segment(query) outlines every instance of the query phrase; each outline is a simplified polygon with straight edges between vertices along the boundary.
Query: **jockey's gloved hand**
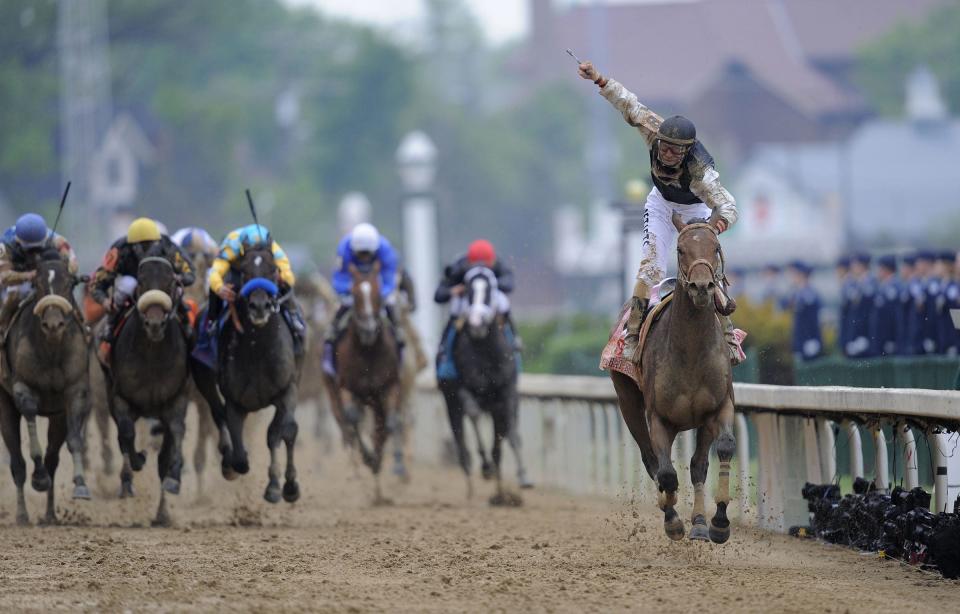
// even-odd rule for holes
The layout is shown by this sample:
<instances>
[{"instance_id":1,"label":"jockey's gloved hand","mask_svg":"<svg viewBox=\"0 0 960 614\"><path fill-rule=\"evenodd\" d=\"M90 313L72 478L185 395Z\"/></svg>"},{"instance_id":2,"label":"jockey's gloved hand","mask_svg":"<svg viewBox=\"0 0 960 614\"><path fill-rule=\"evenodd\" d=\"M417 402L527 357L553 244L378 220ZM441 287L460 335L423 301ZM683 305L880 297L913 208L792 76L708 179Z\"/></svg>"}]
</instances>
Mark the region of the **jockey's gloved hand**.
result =
<instances>
[{"instance_id":1,"label":"jockey's gloved hand","mask_svg":"<svg viewBox=\"0 0 960 614\"><path fill-rule=\"evenodd\" d=\"M606 84L606 80L594 65L589 61L585 61L578 65L578 73L582 78L590 80L602 87Z\"/></svg>"},{"instance_id":2,"label":"jockey's gloved hand","mask_svg":"<svg viewBox=\"0 0 960 614\"><path fill-rule=\"evenodd\" d=\"M228 284L223 284L217 292L218 297L224 301L228 303L233 303L236 298L236 294L232 287Z\"/></svg>"}]
</instances>

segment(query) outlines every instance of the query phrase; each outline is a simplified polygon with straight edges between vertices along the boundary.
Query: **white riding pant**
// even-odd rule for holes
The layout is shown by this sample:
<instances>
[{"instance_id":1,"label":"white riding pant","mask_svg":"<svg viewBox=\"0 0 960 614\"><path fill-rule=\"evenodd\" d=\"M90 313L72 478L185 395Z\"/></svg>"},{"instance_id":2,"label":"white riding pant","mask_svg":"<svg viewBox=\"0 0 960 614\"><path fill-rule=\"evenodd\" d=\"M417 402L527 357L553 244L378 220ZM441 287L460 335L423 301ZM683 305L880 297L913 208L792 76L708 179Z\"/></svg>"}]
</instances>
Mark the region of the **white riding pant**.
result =
<instances>
[{"instance_id":1,"label":"white riding pant","mask_svg":"<svg viewBox=\"0 0 960 614\"><path fill-rule=\"evenodd\" d=\"M663 280L666 276L669 258L676 259L675 246L678 232L672 221L672 213L679 213L684 223L696 218L709 219L712 210L705 203L689 204L679 204L666 200L656 187L652 187L646 201L644 217L644 237L639 268L636 278L652 288Z\"/></svg>"}]
</instances>

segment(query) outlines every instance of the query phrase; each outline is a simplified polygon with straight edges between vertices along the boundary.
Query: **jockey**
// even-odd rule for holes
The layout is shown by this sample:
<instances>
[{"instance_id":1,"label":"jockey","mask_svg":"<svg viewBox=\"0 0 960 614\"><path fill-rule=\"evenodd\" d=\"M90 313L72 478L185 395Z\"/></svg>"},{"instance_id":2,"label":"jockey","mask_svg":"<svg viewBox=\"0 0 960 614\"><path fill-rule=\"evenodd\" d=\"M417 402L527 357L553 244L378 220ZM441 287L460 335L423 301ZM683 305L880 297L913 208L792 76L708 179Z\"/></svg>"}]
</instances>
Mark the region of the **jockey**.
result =
<instances>
[{"instance_id":1,"label":"jockey","mask_svg":"<svg viewBox=\"0 0 960 614\"><path fill-rule=\"evenodd\" d=\"M214 326L220 316L224 305L233 303L241 282L240 275L235 266L247 249L260 245L269 245L272 253L277 270L281 295L293 294L295 279L289 259L283 249L272 237L268 229L261 225L251 224L234 230L228 234L220 245L218 253L211 267L208 280L210 293L209 299L208 318L209 326ZM294 338L295 355L299 356L303 354L306 329L303 317L296 302L292 300L280 300L282 312Z\"/></svg>"},{"instance_id":2,"label":"jockey","mask_svg":"<svg viewBox=\"0 0 960 614\"><path fill-rule=\"evenodd\" d=\"M6 230L0 240L0 287L3 293L3 304L0 308L0 333L5 331L16 311L21 298L29 291L29 284L35 276L35 256L49 246L56 249L68 266L70 273L76 274L78 267L76 256L68 241L60 235L48 229L43 218L39 214L29 213L21 216L13 226Z\"/></svg>"},{"instance_id":3,"label":"jockey","mask_svg":"<svg viewBox=\"0 0 960 614\"><path fill-rule=\"evenodd\" d=\"M623 115L628 124L638 129L645 141L650 152L651 175L654 186L649 193L645 206L645 236L642 255L631 301L631 312L628 320L625 356L632 356L637 344L643 319L649 303L651 289L665 277L671 247L678 233L671 221L672 212L680 213L684 222L694 218L709 218L712 210L718 210L721 218L715 227L720 234L737 222L738 215L735 200L720 182L713 158L697 138L694 124L682 115L664 119L638 101L637 97L616 81L601 75L590 61L579 64L579 75L598 84L601 94ZM732 323L725 316L725 336L729 345L731 360L736 360L738 354ZM717 270L718 281L723 279L723 270ZM718 283L718 288L725 293L724 284Z\"/></svg>"},{"instance_id":4,"label":"jockey","mask_svg":"<svg viewBox=\"0 0 960 614\"><path fill-rule=\"evenodd\" d=\"M323 365L328 374L335 374L334 355L334 347L340 335L344 317L352 306L352 287L353 277L350 271L351 265L362 271L369 271L376 263L380 262L380 293L383 300L386 313L397 339L398 346L403 347L403 340L392 305L395 299L394 293L397 277L399 258L397 253L389 241L370 223L360 223L339 242L337 253L337 265L333 275L333 286L340 298L340 305L325 340Z\"/></svg>"},{"instance_id":5,"label":"jockey","mask_svg":"<svg viewBox=\"0 0 960 614\"><path fill-rule=\"evenodd\" d=\"M497 256L494 246L488 241L481 239L470 244L466 255L459 258L453 264L446 267L443 278L437 288L434 299L437 304L450 304L450 316L441 338L437 359L438 379L456 379L456 372L452 362L452 355L456 334L456 322L466 307L464 280L468 271L475 267L481 266L489 268L497 279L497 296L493 303L499 314L503 315L506 324L505 331L508 339L518 352L520 344L512 322L508 295L514 288L514 274Z\"/></svg>"},{"instance_id":6,"label":"jockey","mask_svg":"<svg viewBox=\"0 0 960 614\"><path fill-rule=\"evenodd\" d=\"M185 227L176 231L171 238L190 258L196 267L198 258L203 257L208 263L212 263L219 251L219 247L217 243L207 231L198 227Z\"/></svg>"},{"instance_id":7,"label":"jockey","mask_svg":"<svg viewBox=\"0 0 960 614\"><path fill-rule=\"evenodd\" d=\"M117 320L131 303L136 287L136 282L140 261L152 251L169 261L184 287L191 285L195 279L195 270L187 255L167 235L162 234L157 221L142 216L131 223L125 236L116 240L105 255L101 264L95 272L88 288L90 299L109 315L103 341L108 347L112 342L112 337ZM177 307L178 315L188 339L193 337L188 323L187 310L180 297L172 297ZM87 312L87 321L94 322L100 319L102 312L88 305Z\"/></svg>"}]
</instances>

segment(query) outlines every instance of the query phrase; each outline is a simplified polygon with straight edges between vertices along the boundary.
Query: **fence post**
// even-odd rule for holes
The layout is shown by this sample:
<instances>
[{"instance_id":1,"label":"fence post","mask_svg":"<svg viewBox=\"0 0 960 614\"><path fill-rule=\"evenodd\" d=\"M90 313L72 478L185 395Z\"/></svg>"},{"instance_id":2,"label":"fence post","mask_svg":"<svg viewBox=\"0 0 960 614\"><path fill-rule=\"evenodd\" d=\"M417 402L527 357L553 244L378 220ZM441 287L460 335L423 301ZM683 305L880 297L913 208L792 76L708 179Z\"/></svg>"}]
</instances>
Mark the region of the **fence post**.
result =
<instances>
[{"instance_id":1,"label":"fence post","mask_svg":"<svg viewBox=\"0 0 960 614\"><path fill-rule=\"evenodd\" d=\"M859 427L853 420L845 420L845 427L848 433L849 445L849 454L850 472L853 479L864 477L864 470L862 446L862 441Z\"/></svg>"},{"instance_id":2,"label":"fence post","mask_svg":"<svg viewBox=\"0 0 960 614\"><path fill-rule=\"evenodd\" d=\"M909 426L905 423L901 422L895 426L895 431L897 435L897 441L903 444L904 477L907 489L909 490L919 486L918 463L917 465L915 436Z\"/></svg>"},{"instance_id":3,"label":"fence post","mask_svg":"<svg viewBox=\"0 0 960 614\"><path fill-rule=\"evenodd\" d=\"M875 485L877 490L884 491L890 490L889 489L888 459L886 442L881 423L882 422L878 421L873 424L873 433L876 453L875 456Z\"/></svg>"},{"instance_id":4,"label":"fence post","mask_svg":"<svg viewBox=\"0 0 960 614\"><path fill-rule=\"evenodd\" d=\"M738 412L735 417L737 448L738 482L739 486L740 522L746 525L748 517L750 501L749 477L750 471L750 451L749 432L746 415Z\"/></svg>"},{"instance_id":5,"label":"fence post","mask_svg":"<svg viewBox=\"0 0 960 614\"><path fill-rule=\"evenodd\" d=\"M833 429L833 423L827 419L818 417L817 422L821 472L822 476L824 482L830 483L834 482L837 476L835 439Z\"/></svg>"},{"instance_id":6,"label":"fence post","mask_svg":"<svg viewBox=\"0 0 960 614\"><path fill-rule=\"evenodd\" d=\"M934 478L935 502L935 513L946 512L949 501L948 487L948 450L946 434L937 432L931 427L927 433L931 454L931 460Z\"/></svg>"}]
</instances>

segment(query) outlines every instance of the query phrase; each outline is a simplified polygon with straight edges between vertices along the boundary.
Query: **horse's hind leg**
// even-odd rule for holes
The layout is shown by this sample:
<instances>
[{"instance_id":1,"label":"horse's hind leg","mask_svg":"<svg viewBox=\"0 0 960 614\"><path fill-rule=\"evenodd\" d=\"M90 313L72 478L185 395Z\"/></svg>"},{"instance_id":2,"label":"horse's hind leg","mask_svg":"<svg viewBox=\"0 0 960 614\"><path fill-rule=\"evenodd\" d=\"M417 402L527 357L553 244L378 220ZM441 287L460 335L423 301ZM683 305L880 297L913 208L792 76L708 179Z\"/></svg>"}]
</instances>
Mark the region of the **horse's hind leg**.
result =
<instances>
[{"instance_id":1,"label":"horse's hind leg","mask_svg":"<svg viewBox=\"0 0 960 614\"><path fill-rule=\"evenodd\" d=\"M696 448L691 460L690 469L690 475L694 490L694 504L691 518L692 526L689 536L690 540L709 541L709 533L705 516L705 483L708 471L710 447L716 437L717 429L717 420L711 420L698 428L696 434Z\"/></svg>"},{"instance_id":2,"label":"horse's hind leg","mask_svg":"<svg viewBox=\"0 0 960 614\"><path fill-rule=\"evenodd\" d=\"M717 439L716 448L720 463L719 476L715 497L717 508L715 515L711 520L709 534L711 541L718 543L725 543L730 537L730 524L725 512L730 499L729 488L730 462L736 450L736 442L733 432L734 408L733 400L728 398L718 417L720 434Z\"/></svg>"},{"instance_id":3,"label":"horse's hind leg","mask_svg":"<svg viewBox=\"0 0 960 614\"><path fill-rule=\"evenodd\" d=\"M24 488L26 477L26 464L21 451L20 424L20 415L14 407L10 399L4 391L0 388L0 433L9 453L11 473L17 490L17 504L16 521L18 525L24 526L29 524L29 517L26 506Z\"/></svg>"},{"instance_id":4,"label":"horse's hind leg","mask_svg":"<svg viewBox=\"0 0 960 614\"><path fill-rule=\"evenodd\" d=\"M677 433L674 427L665 423L657 414L651 412L649 429L652 447L656 455L658 463L658 470L656 476L659 491L658 505L664 513L664 529L669 538L675 540L682 539L684 534L684 524L674 508L677 502L678 476L672 462L670 452Z\"/></svg>"},{"instance_id":5,"label":"horse's hind leg","mask_svg":"<svg viewBox=\"0 0 960 614\"><path fill-rule=\"evenodd\" d=\"M511 408L510 425L508 433L508 441L516 459L518 484L523 489L529 489L534 487L533 483L530 479L523 459L521 438L519 432L519 417L518 412L519 404L519 400L515 392L511 396L510 404Z\"/></svg>"},{"instance_id":6,"label":"horse's hind leg","mask_svg":"<svg viewBox=\"0 0 960 614\"><path fill-rule=\"evenodd\" d=\"M218 430L212 418L211 413L205 401L200 398L196 398L193 405L195 409L197 417L197 437L193 457L193 463L197 481L198 493L203 493L203 476L206 464L207 456L208 441L213 439Z\"/></svg>"},{"instance_id":7,"label":"horse's hind leg","mask_svg":"<svg viewBox=\"0 0 960 614\"><path fill-rule=\"evenodd\" d=\"M22 382L16 382L13 386L13 394L14 402L21 415L27 420L30 450L30 456L34 463L34 471L31 477L31 483L34 489L39 492L46 492L50 487L50 478L43 463L43 452L39 439L36 419L39 413L39 401L36 394Z\"/></svg>"},{"instance_id":8,"label":"horse's hind leg","mask_svg":"<svg viewBox=\"0 0 960 614\"><path fill-rule=\"evenodd\" d=\"M44 523L50 525L56 524L57 520L55 512L55 475L59 462L60 450L67 437L67 417L61 413L51 416L49 420L47 449L44 459L45 468L50 478L50 486L47 492L47 502Z\"/></svg>"},{"instance_id":9,"label":"horse's hind leg","mask_svg":"<svg viewBox=\"0 0 960 614\"><path fill-rule=\"evenodd\" d=\"M86 449L84 433L88 418L91 411L89 388L82 383L66 395L69 400L66 410L66 442L72 457L73 465L73 481L74 485L73 498L87 500L91 498L90 492L85 482L85 453Z\"/></svg>"}]
</instances>

